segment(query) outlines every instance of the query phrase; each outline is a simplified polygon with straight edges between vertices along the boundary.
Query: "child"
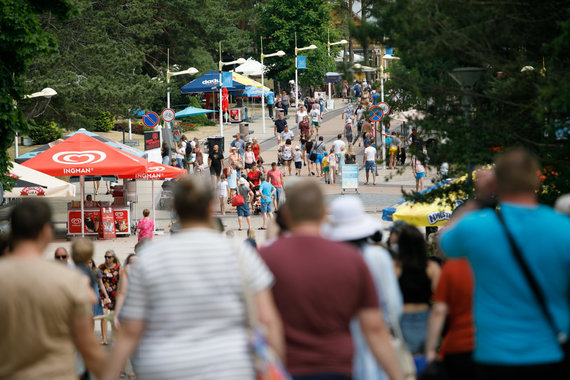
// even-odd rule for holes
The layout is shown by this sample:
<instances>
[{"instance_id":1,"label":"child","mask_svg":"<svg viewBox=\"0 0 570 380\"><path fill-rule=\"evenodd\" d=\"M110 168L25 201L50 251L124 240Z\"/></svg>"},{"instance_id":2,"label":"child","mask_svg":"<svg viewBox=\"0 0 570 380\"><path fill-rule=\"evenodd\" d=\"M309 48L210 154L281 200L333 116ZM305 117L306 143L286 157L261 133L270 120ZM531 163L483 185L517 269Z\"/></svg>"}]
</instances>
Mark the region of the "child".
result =
<instances>
[{"instance_id":1,"label":"child","mask_svg":"<svg viewBox=\"0 0 570 380\"><path fill-rule=\"evenodd\" d=\"M330 183L329 169L329 165L328 158L329 156L327 151L325 151L323 155L322 164L323 178L324 176L325 183Z\"/></svg>"},{"instance_id":2,"label":"child","mask_svg":"<svg viewBox=\"0 0 570 380\"><path fill-rule=\"evenodd\" d=\"M293 155L295 166L296 172L296 176L300 176L303 162L303 155L299 146L296 146Z\"/></svg>"},{"instance_id":3,"label":"child","mask_svg":"<svg viewBox=\"0 0 570 380\"><path fill-rule=\"evenodd\" d=\"M230 191L230 199L234 197L237 193L237 183L238 177L237 166L236 162L232 162L230 167L230 171L228 179L228 184Z\"/></svg>"},{"instance_id":4,"label":"child","mask_svg":"<svg viewBox=\"0 0 570 380\"><path fill-rule=\"evenodd\" d=\"M333 150L331 150L330 154L329 154L327 159L329 167L329 182L327 183L335 183L335 173L337 165L337 157Z\"/></svg>"},{"instance_id":5,"label":"child","mask_svg":"<svg viewBox=\"0 0 570 380\"><path fill-rule=\"evenodd\" d=\"M227 182L226 177L223 173L220 178L220 180L217 184L217 193L220 203L220 211L222 216L226 216L225 215L226 204L230 190L229 191L228 180Z\"/></svg>"}]
</instances>

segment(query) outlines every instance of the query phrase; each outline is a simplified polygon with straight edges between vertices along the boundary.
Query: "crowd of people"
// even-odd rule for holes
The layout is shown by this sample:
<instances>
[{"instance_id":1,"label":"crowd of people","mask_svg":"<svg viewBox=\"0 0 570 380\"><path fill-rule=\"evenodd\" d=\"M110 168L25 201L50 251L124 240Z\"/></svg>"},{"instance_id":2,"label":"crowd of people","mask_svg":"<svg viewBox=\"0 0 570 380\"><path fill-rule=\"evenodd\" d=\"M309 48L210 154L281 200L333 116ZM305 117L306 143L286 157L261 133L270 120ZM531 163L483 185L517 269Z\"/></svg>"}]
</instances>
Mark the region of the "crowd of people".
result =
<instances>
[{"instance_id":1,"label":"crowd of people","mask_svg":"<svg viewBox=\"0 0 570 380\"><path fill-rule=\"evenodd\" d=\"M423 376L445 371L447 379L566 379L568 374L567 337L570 324L570 218L536 202L536 193L540 184L536 159L524 150L510 150L498 155L494 168L476 172L476 197L457 209L448 225L426 239L419 228L396 221L383 244L380 220L366 213L359 197L343 196L326 205L321 185L313 178L302 178L287 185L285 203L277 203L279 213L263 222L273 231L259 248L252 233L248 243L238 244L223 234L223 226L213 218L219 206L220 188L204 176L190 176L176 182L173 188L173 202L182 230L160 240L141 239L122 266L114 251L107 248L102 265L93 261L94 243L80 238L72 243L70 254L63 246L56 249L51 261L42 258L53 237L50 206L38 198L15 205L11 213L11 233L1 246L0 271L0 337L0 379L79 378L89 372L101 380L135 376L139 379L255 379L255 369L249 340L247 293L252 297L252 307L266 339L294 380L360 380L413 378L402 363L402 351L394 349L392 332L399 332L409 353L426 357L428 364ZM270 216L277 188L271 183L272 171L258 177L264 215ZM248 204L253 185L240 176L235 191ZM94 321L101 320L101 340L94 334ZM568 213L567 198L557 205ZM124 372L130 359L135 372ZM113 341L110 354L104 347ZM227 193L233 190L224 179Z\"/></svg>"}]
</instances>

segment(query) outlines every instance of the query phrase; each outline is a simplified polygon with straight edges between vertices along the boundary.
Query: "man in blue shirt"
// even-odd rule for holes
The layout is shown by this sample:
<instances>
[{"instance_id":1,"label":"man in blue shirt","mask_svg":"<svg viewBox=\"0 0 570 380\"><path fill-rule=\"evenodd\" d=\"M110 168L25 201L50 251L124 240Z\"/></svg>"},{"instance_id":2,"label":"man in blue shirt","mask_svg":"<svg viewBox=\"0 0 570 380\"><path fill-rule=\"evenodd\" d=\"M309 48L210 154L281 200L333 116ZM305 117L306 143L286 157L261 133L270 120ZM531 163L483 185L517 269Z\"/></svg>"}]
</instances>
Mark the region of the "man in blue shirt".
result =
<instances>
[{"instance_id":1,"label":"man in blue shirt","mask_svg":"<svg viewBox=\"0 0 570 380\"><path fill-rule=\"evenodd\" d=\"M244 140L241 139L241 137L240 133L237 133L235 136L235 140L232 141L231 146L232 147L236 147L239 155L242 157L242 161L245 152L245 148L246 144Z\"/></svg>"},{"instance_id":2,"label":"man in blue shirt","mask_svg":"<svg viewBox=\"0 0 570 380\"><path fill-rule=\"evenodd\" d=\"M458 214L441 239L441 248L449 257L466 257L470 262L475 278L474 314L476 335L476 346L473 359L479 364L479 379L567 379L568 373L563 373L561 364L563 353L554 331L540 307L513 253L505 232L494 209L476 207L473 200L466 204L462 215ZM537 204L536 195L540 182L537 173L539 169L537 162L531 155L521 150L510 150L497 158L495 170L497 195L500 202L500 212L522 255L544 296L547 307L554 320L558 330L567 334L570 323L569 293L570 285L570 219L546 206ZM477 176L478 186L485 176Z\"/></svg>"},{"instance_id":3,"label":"man in blue shirt","mask_svg":"<svg viewBox=\"0 0 570 380\"><path fill-rule=\"evenodd\" d=\"M272 219L272 207L273 197L277 189L269 182L269 178L261 174L260 179L261 183L259 187L259 190L261 194L261 211L263 218L263 226L258 229L265 230L266 228L266 222L267 218Z\"/></svg>"},{"instance_id":4,"label":"man in blue shirt","mask_svg":"<svg viewBox=\"0 0 570 380\"><path fill-rule=\"evenodd\" d=\"M274 94L273 92L269 92L266 97L267 99L267 105L269 113L269 116L272 120L273 118L274 98Z\"/></svg>"}]
</instances>

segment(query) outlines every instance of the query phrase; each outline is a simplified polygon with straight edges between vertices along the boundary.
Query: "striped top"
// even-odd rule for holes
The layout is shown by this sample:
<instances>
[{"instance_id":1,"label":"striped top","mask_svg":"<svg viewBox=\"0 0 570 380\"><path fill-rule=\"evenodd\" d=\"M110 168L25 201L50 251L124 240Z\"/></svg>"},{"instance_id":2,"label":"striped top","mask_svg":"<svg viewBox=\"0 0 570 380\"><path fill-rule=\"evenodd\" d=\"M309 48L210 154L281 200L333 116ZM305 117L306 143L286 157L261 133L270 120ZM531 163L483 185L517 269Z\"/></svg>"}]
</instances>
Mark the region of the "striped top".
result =
<instances>
[{"instance_id":1,"label":"striped top","mask_svg":"<svg viewBox=\"0 0 570 380\"><path fill-rule=\"evenodd\" d=\"M144 247L131 271L127 298L120 317L124 320L145 320L146 326L137 351L132 358L138 380L153 379L255 379L253 366L247 343L246 313L238 254L242 257L243 266L252 292L258 292L271 286L273 282L273 276L256 252L249 245L234 246L231 241L214 230L206 229L186 229L166 240L160 240Z\"/></svg>"}]
</instances>

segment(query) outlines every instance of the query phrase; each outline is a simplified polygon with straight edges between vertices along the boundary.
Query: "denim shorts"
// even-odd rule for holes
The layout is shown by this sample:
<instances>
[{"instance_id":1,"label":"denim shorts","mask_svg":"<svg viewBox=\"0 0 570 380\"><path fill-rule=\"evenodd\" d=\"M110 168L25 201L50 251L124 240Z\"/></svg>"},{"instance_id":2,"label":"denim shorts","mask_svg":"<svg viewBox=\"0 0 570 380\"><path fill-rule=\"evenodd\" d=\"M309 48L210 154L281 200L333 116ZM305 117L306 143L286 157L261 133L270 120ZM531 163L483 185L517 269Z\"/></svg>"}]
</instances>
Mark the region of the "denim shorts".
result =
<instances>
[{"instance_id":1,"label":"denim shorts","mask_svg":"<svg viewBox=\"0 0 570 380\"><path fill-rule=\"evenodd\" d=\"M246 203L245 204L238 206L237 205L237 210L238 216L241 216L246 217L250 216L249 205L250 204Z\"/></svg>"},{"instance_id":2,"label":"denim shorts","mask_svg":"<svg viewBox=\"0 0 570 380\"><path fill-rule=\"evenodd\" d=\"M298 161L298 163L296 160L295 164L295 168L297 169L301 169L302 167L302 161Z\"/></svg>"},{"instance_id":3,"label":"denim shorts","mask_svg":"<svg viewBox=\"0 0 570 380\"><path fill-rule=\"evenodd\" d=\"M371 171L373 173L375 173L375 162L373 161L365 161L365 169L367 173Z\"/></svg>"},{"instance_id":4,"label":"denim shorts","mask_svg":"<svg viewBox=\"0 0 570 380\"><path fill-rule=\"evenodd\" d=\"M281 194L282 191L282 187L275 187L276 191L274 194L274 198L278 200L279 201Z\"/></svg>"},{"instance_id":5,"label":"denim shorts","mask_svg":"<svg viewBox=\"0 0 570 380\"><path fill-rule=\"evenodd\" d=\"M272 212L272 202L261 202L261 212L264 213L268 213Z\"/></svg>"},{"instance_id":6,"label":"denim shorts","mask_svg":"<svg viewBox=\"0 0 570 380\"><path fill-rule=\"evenodd\" d=\"M416 173L415 177L416 179L420 179L424 177L425 177L425 172L420 172L422 173Z\"/></svg>"},{"instance_id":7,"label":"denim shorts","mask_svg":"<svg viewBox=\"0 0 570 380\"><path fill-rule=\"evenodd\" d=\"M321 163L321 165L324 157L324 154L317 154L317 159L316 157L315 163Z\"/></svg>"},{"instance_id":8,"label":"denim shorts","mask_svg":"<svg viewBox=\"0 0 570 380\"><path fill-rule=\"evenodd\" d=\"M429 310L424 311L409 313L403 313L400 319L401 328L406 345L412 354L423 353L427 332L427 326L429 315Z\"/></svg>"}]
</instances>

